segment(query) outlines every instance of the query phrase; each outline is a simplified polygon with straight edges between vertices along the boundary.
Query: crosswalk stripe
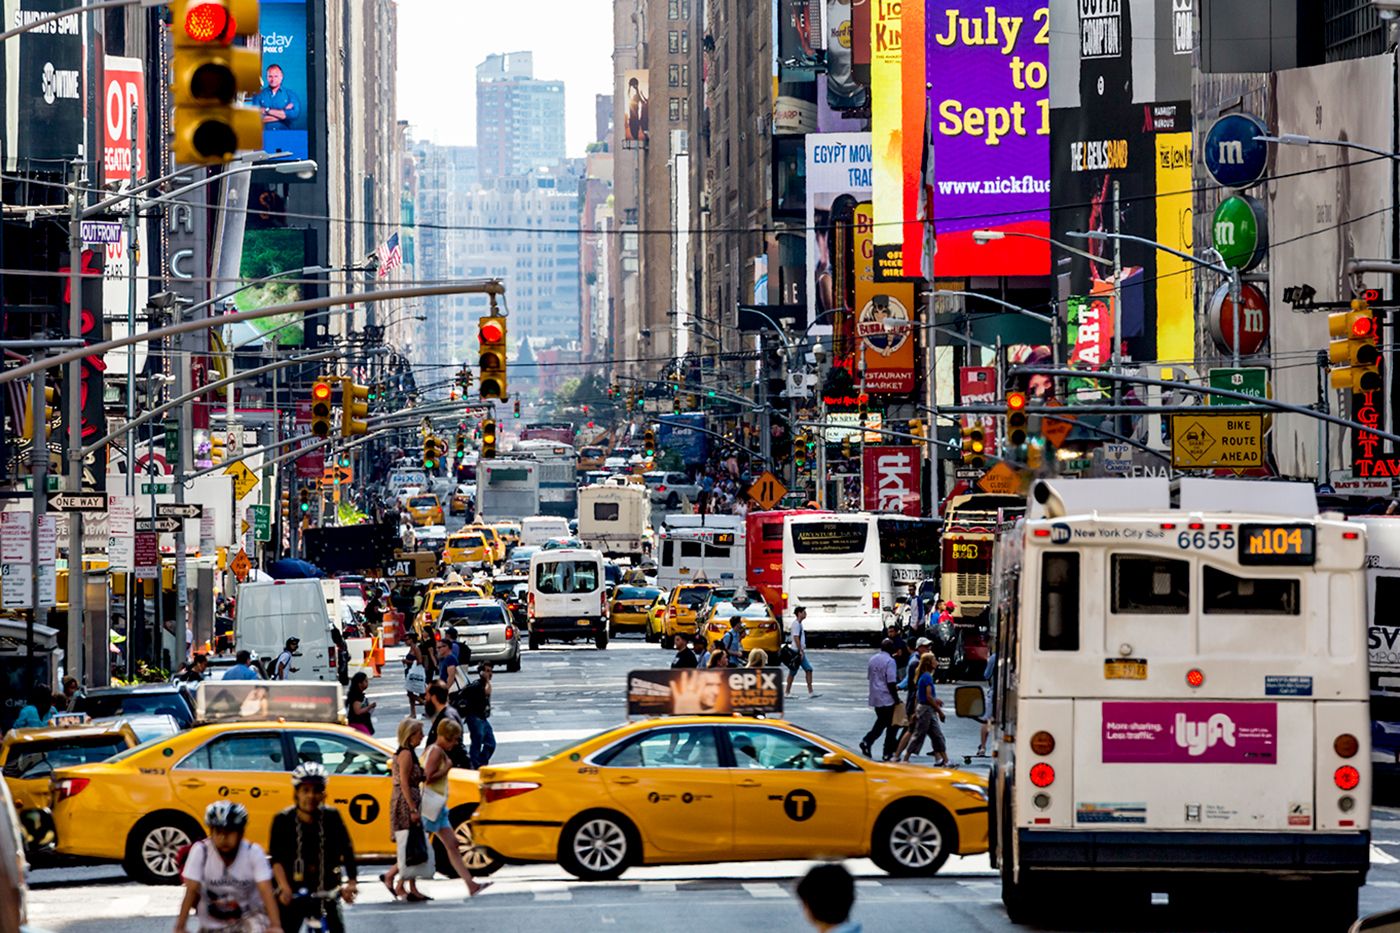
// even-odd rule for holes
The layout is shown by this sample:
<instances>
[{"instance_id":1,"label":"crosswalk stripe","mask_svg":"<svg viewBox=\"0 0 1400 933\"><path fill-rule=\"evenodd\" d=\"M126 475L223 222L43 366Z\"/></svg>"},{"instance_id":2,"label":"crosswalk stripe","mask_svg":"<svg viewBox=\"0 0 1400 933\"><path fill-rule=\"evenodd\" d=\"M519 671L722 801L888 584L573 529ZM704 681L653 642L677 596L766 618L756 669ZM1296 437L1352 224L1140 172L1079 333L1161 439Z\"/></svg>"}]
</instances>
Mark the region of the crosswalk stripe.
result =
<instances>
[{"instance_id":1,"label":"crosswalk stripe","mask_svg":"<svg viewBox=\"0 0 1400 933\"><path fill-rule=\"evenodd\" d=\"M1400 863L1400 860L1374 845L1370 846L1370 860L1372 864L1393 864Z\"/></svg>"},{"instance_id":2,"label":"crosswalk stripe","mask_svg":"<svg viewBox=\"0 0 1400 933\"><path fill-rule=\"evenodd\" d=\"M754 882L746 882L740 886L754 898L785 898L790 896L779 884L771 882L758 883Z\"/></svg>"}]
</instances>

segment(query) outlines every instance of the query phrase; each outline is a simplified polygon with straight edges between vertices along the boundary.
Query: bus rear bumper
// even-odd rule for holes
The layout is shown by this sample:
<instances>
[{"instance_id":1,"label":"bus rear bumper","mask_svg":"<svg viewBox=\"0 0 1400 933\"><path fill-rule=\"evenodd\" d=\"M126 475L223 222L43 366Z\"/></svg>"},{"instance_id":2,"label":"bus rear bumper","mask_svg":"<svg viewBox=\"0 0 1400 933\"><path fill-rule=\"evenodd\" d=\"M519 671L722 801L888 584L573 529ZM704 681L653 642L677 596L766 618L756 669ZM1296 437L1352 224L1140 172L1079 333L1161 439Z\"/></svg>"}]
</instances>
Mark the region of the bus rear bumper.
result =
<instances>
[{"instance_id":1,"label":"bus rear bumper","mask_svg":"<svg viewBox=\"0 0 1400 933\"><path fill-rule=\"evenodd\" d=\"M1039 871L1181 872L1203 874L1238 872L1308 876L1352 876L1363 883L1370 864L1370 831L1299 833L1193 832L1127 832L1028 830L1018 831L1019 863L1023 868Z\"/></svg>"}]
</instances>

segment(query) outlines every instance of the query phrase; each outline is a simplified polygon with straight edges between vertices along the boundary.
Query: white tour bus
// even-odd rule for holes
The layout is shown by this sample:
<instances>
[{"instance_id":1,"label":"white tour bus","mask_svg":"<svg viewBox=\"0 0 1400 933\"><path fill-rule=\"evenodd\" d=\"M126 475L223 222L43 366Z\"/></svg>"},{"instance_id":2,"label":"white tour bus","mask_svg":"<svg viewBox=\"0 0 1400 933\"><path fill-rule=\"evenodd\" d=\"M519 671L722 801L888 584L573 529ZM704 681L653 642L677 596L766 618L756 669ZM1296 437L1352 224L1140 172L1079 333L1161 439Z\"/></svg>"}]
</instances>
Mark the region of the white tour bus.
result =
<instances>
[{"instance_id":1,"label":"white tour bus","mask_svg":"<svg viewBox=\"0 0 1400 933\"><path fill-rule=\"evenodd\" d=\"M477 480L477 521L510 521L517 521L540 513L540 464L532 460L483 460L479 465Z\"/></svg>"},{"instance_id":2,"label":"white tour bus","mask_svg":"<svg viewBox=\"0 0 1400 933\"><path fill-rule=\"evenodd\" d=\"M743 586L747 578L745 519L740 515L680 515L667 515L656 541L657 586L668 589L684 583L705 583Z\"/></svg>"},{"instance_id":3,"label":"white tour bus","mask_svg":"<svg viewBox=\"0 0 1400 933\"><path fill-rule=\"evenodd\" d=\"M539 465L540 503L538 514L563 517L568 519L577 517L578 487L577 477L578 455L571 445L543 439L527 439L516 442L511 453L513 458L535 460Z\"/></svg>"},{"instance_id":4,"label":"white tour bus","mask_svg":"<svg viewBox=\"0 0 1400 933\"><path fill-rule=\"evenodd\" d=\"M1318 515L1312 485L1201 479L1038 480L1027 517L1003 537L994 568L993 621L996 631L989 842L1009 916L1018 924L1071 906L1137 917L1152 895L1183 896L1206 893L1291 909L1302 930L1346 929L1354 917L1368 867L1371 788L1364 580L1365 526ZM959 715L981 714L980 687L957 690Z\"/></svg>"},{"instance_id":5,"label":"white tour bus","mask_svg":"<svg viewBox=\"0 0 1400 933\"><path fill-rule=\"evenodd\" d=\"M877 515L866 513L808 514L791 515L784 518L783 560L783 591L789 612L798 604L807 608L806 633L814 642L848 640L878 644L884 630L882 592L888 577L882 562Z\"/></svg>"}]
</instances>

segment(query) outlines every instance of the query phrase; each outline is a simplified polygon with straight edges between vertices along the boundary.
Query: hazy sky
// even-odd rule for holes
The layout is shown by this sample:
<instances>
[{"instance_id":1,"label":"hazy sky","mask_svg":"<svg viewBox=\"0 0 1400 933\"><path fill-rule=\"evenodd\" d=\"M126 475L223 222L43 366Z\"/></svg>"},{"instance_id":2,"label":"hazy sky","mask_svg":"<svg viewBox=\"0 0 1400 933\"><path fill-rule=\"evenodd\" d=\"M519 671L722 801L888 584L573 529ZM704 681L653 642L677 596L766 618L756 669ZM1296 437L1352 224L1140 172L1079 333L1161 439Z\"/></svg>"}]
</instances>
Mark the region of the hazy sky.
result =
<instances>
[{"instance_id":1,"label":"hazy sky","mask_svg":"<svg viewBox=\"0 0 1400 933\"><path fill-rule=\"evenodd\" d=\"M415 136L446 144L475 143L475 68L490 52L533 51L535 78L565 80L567 155L582 156L585 145L595 138L595 94L611 92L612 60L612 0L398 0L398 115L412 125Z\"/></svg>"}]
</instances>

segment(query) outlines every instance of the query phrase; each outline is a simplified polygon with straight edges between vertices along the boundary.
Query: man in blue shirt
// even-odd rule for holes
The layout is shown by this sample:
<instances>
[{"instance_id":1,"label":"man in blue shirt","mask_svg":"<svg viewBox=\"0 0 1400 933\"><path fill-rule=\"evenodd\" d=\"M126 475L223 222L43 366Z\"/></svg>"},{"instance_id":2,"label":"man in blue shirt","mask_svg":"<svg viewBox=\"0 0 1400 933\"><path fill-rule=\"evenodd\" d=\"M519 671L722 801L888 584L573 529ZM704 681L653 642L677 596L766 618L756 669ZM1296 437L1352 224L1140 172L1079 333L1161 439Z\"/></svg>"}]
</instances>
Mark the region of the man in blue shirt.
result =
<instances>
[{"instance_id":1,"label":"man in blue shirt","mask_svg":"<svg viewBox=\"0 0 1400 933\"><path fill-rule=\"evenodd\" d=\"M284 72L279 65L273 64L268 66L263 89L252 100L252 105L260 109L265 130L286 130L294 128L301 115L302 105L295 93L283 86Z\"/></svg>"},{"instance_id":2,"label":"man in blue shirt","mask_svg":"<svg viewBox=\"0 0 1400 933\"><path fill-rule=\"evenodd\" d=\"M868 704L875 713L875 723L859 744L862 753L868 757L872 757L871 745L881 734L885 734L882 753L882 760L890 760L895 750L898 731L892 724L895 705L899 702L898 685L899 677L897 664L893 656L895 645L891 639L886 638L882 641L880 650L870 657L867 668L868 686Z\"/></svg>"},{"instance_id":3,"label":"man in blue shirt","mask_svg":"<svg viewBox=\"0 0 1400 933\"><path fill-rule=\"evenodd\" d=\"M52 692L46 687L40 685L34 687L31 693L30 703L22 708L14 724L13 728L37 728L51 725L57 713Z\"/></svg>"},{"instance_id":4,"label":"man in blue shirt","mask_svg":"<svg viewBox=\"0 0 1400 933\"><path fill-rule=\"evenodd\" d=\"M251 651L244 649L237 652L236 657L236 664L228 669L223 678L225 680L235 680L242 681L262 679L258 673L251 665Z\"/></svg>"}]
</instances>

